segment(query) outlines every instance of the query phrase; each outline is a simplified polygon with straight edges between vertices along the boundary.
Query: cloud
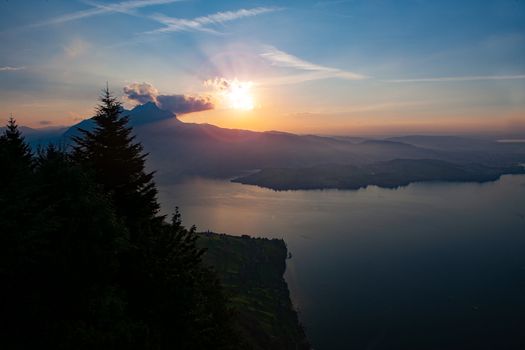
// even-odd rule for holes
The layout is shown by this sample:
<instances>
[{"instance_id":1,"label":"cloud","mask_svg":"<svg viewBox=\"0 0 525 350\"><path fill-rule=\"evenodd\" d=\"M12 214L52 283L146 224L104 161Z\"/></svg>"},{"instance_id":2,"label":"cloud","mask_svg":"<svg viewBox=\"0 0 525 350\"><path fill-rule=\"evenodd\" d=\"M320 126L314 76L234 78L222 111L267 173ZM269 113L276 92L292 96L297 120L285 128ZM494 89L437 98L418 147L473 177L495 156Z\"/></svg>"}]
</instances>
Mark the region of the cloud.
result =
<instances>
[{"instance_id":1,"label":"cloud","mask_svg":"<svg viewBox=\"0 0 525 350\"><path fill-rule=\"evenodd\" d=\"M161 109L167 110L176 113L183 114L207 110L213 109L214 105L210 97L204 96L173 95L158 95L157 98L157 103Z\"/></svg>"},{"instance_id":2,"label":"cloud","mask_svg":"<svg viewBox=\"0 0 525 350\"><path fill-rule=\"evenodd\" d=\"M138 102L142 104L149 102L157 102L158 91L153 85L146 83L132 83L131 85L125 86L123 90L127 97L131 100Z\"/></svg>"},{"instance_id":3,"label":"cloud","mask_svg":"<svg viewBox=\"0 0 525 350\"><path fill-rule=\"evenodd\" d=\"M128 99L138 102L142 104L149 102L153 102L161 109L177 114L184 114L207 110L214 109L214 104L212 100L209 96L195 96L180 94L167 95L159 94L158 90L152 85L148 83L133 83L123 88L124 92Z\"/></svg>"},{"instance_id":4,"label":"cloud","mask_svg":"<svg viewBox=\"0 0 525 350\"><path fill-rule=\"evenodd\" d=\"M128 0L130 1L125 1L114 4L101 4L89 1L84 1L93 7L85 10L68 13L63 15L46 20L45 21L33 24L29 27L38 27L48 25L65 23L85 18L113 13L121 13L132 14L132 11L139 8L156 5L167 4L183 0Z\"/></svg>"},{"instance_id":5,"label":"cloud","mask_svg":"<svg viewBox=\"0 0 525 350\"><path fill-rule=\"evenodd\" d=\"M53 124L53 122L48 120L42 120L38 122L40 123L39 124L43 126L48 126L52 124Z\"/></svg>"},{"instance_id":6,"label":"cloud","mask_svg":"<svg viewBox=\"0 0 525 350\"><path fill-rule=\"evenodd\" d=\"M150 17L153 19L165 25L166 26L146 33L148 34L187 31L200 31L217 34L221 34L216 30L206 26L210 26L222 24L243 18L256 16L280 10L280 8L274 7L256 7L258 8L244 9L233 11L218 12L210 15L198 17L191 19L185 19L169 17L164 15L157 15Z\"/></svg>"},{"instance_id":7,"label":"cloud","mask_svg":"<svg viewBox=\"0 0 525 350\"><path fill-rule=\"evenodd\" d=\"M352 80L357 80L370 79L367 76L331 67L324 66L313 63L279 50L271 46L266 46L264 52L259 55L273 66L285 68L290 68L302 71L304 73L291 75L275 77L271 77L261 80L258 84L265 85L281 85L301 83L307 81L331 78L338 78ZM429 77L409 79L400 79L380 80L384 82L397 83L414 83L437 82L485 81L492 80L510 80L525 79L525 74L518 74L514 75L461 76L449 77Z\"/></svg>"},{"instance_id":8,"label":"cloud","mask_svg":"<svg viewBox=\"0 0 525 350\"><path fill-rule=\"evenodd\" d=\"M216 77L216 78L205 80L203 84L206 87L208 87L220 92L229 90L232 85L233 82L237 83L238 82L236 79L234 80L227 79L222 77Z\"/></svg>"},{"instance_id":9,"label":"cloud","mask_svg":"<svg viewBox=\"0 0 525 350\"><path fill-rule=\"evenodd\" d=\"M356 73L343 70L336 68L324 66L309 62L300 58L279 50L271 46L267 46L264 53L259 54L262 58L270 62L273 66L279 67L290 68L316 73L316 74L310 75L308 80L330 78L338 78L352 80L359 80L366 79L367 76Z\"/></svg>"},{"instance_id":10,"label":"cloud","mask_svg":"<svg viewBox=\"0 0 525 350\"><path fill-rule=\"evenodd\" d=\"M16 71L23 70L26 68L23 66L16 67L12 66L2 66L1 68L0 66L0 71Z\"/></svg>"},{"instance_id":11,"label":"cloud","mask_svg":"<svg viewBox=\"0 0 525 350\"><path fill-rule=\"evenodd\" d=\"M482 76L467 76L445 77L432 77L424 78L406 79L402 79L386 80L387 82L398 83L407 83L430 82L445 82L468 81L472 81L495 80L508 80L525 79L525 74L519 74L517 75L504 75Z\"/></svg>"},{"instance_id":12,"label":"cloud","mask_svg":"<svg viewBox=\"0 0 525 350\"><path fill-rule=\"evenodd\" d=\"M216 77L212 79L205 80L203 84L206 88L210 88L220 95L227 95L232 93L237 94L240 92L244 93L248 93L254 84L252 81L241 81L236 78L232 79L227 79L223 77Z\"/></svg>"}]
</instances>

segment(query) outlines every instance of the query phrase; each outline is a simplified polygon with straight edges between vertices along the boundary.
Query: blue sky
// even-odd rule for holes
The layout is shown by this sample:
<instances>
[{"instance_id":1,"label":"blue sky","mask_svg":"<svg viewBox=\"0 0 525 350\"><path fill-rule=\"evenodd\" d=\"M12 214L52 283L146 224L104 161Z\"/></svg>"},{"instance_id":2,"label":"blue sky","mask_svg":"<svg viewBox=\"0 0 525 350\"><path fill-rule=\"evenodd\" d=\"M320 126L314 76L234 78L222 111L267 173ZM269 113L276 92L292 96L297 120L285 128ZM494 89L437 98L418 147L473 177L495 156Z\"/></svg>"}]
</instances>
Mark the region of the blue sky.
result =
<instances>
[{"instance_id":1,"label":"blue sky","mask_svg":"<svg viewBox=\"0 0 525 350\"><path fill-rule=\"evenodd\" d=\"M123 95L122 88L134 83L147 83L162 95L210 96L216 100L214 109L182 115L182 120L261 130L275 129L299 132L351 134L366 133L450 133L525 130L525 0L473 1L383 1L377 0L363 1L208 1L196 0L64 1L35 1L1 1L0 7L0 115L4 119L11 113L22 123L34 126L71 124L90 115L101 87L108 81L118 95ZM214 79L249 82L254 109L236 111L222 101L216 86L203 83ZM135 102L123 96L128 107Z\"/></svg>"}]
</instances>

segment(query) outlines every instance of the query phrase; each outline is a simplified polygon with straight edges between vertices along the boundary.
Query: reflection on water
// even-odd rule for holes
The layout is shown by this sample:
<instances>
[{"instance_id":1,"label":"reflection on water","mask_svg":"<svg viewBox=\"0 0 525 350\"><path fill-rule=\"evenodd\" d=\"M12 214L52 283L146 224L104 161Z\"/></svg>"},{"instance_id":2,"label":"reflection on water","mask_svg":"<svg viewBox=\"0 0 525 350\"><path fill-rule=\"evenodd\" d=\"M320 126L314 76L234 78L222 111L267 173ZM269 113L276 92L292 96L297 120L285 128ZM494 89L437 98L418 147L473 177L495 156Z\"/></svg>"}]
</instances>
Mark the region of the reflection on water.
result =
<instances>
[{"instance_id":1,"label":"reflection on water","mask_svg":"<svg viewBox=\"0 0 525 350\"><path fill-rule=\"evenodd\" d=\"M522 348L525 340L525 292L525 176L505 176L499 181L485 184L467 183L420 183L397 189L368 188L355 191L340 191L336 190L280 192L217 180L192 179L178 185L161 188L160 198L166 212L175 206L180 206L185 224L196 224L199 230L284 238L293 254L289 262L286 276L308 334L316 349L467 349L499 349Z\"/></svg>"}]
</instances>

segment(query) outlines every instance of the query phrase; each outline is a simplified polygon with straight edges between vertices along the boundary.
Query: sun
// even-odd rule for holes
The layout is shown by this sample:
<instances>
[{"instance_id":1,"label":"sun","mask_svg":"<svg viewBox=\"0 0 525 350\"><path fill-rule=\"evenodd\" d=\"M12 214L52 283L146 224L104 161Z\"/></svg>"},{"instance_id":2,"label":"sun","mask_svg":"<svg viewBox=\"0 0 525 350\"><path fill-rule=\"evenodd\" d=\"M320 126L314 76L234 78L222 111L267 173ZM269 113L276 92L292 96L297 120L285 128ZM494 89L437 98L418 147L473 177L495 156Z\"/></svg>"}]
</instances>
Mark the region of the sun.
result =
<instances>
[{"instance_id":1,"label":"sun","mask_svg":"<svg viewBox=\"0 0 525 350\"><path fill-rule=\"evenodd\" d=\"M243 82L236 80L230 82L229 86L227 88L224 92L224 96L227 103L230 108L238 110L250 110L254 109L254 100L253 96L251 92L252 82Z\"/></svg>"},{"instance_id":2,"label":"sun","mask_svg":"<svg viewBox=\"0 0 525 350\"><path fill-rule=\"evenodd\" d=\"M205 80L203 84L205 87L213 89L216 100L219 101L222 106L232 109L246 111L253 110L255 107L254 97L252 91L253 81L241 81L236 78L232 79L221 77L216 77L216 78Z\"/></svg>"}]
</instances>

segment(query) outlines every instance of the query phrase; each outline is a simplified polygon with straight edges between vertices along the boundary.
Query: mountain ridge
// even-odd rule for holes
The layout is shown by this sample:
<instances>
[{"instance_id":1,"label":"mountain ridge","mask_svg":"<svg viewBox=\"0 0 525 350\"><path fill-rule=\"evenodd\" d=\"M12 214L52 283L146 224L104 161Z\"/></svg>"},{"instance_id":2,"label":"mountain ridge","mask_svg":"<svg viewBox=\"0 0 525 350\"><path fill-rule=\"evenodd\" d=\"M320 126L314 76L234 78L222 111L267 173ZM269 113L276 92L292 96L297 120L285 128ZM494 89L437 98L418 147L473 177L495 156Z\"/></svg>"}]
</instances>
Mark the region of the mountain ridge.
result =
<instances>
[{"instance_id":1,"label":"mountain ridge","mask_svg":"<svg viewBox=\"0 0 525 350\"><path fill-rule=\"evenodd\" d=\"M180 121L175 114L161 109L151 102L123 111L128 117L138 141L143 143L145 151L149 153L148 168L157 171L157 181L161 183L170 183L188 176L199 176L219 178L231 178L247 171L272 168L305 168L326 164L354 165L358 166L397 159L433 159L457 163L477 163L489 166L509 166L525 161L525 145L511 144L503 144L490 141L451 136L438 137L418 135L377 139L336 137L312 135L301 135L273 130L261 132L241 129L225 128L210 124L188 123ZM26 137L35 148L35 138L41 143L52 142L70 143L73 136L79 135L78 128L90 129L94 126L92 118L82 121L68 128L59 135L53 134L47 140L45 137L37 138L38 132L33 132Z\"/></svg>"}]
</instances>

